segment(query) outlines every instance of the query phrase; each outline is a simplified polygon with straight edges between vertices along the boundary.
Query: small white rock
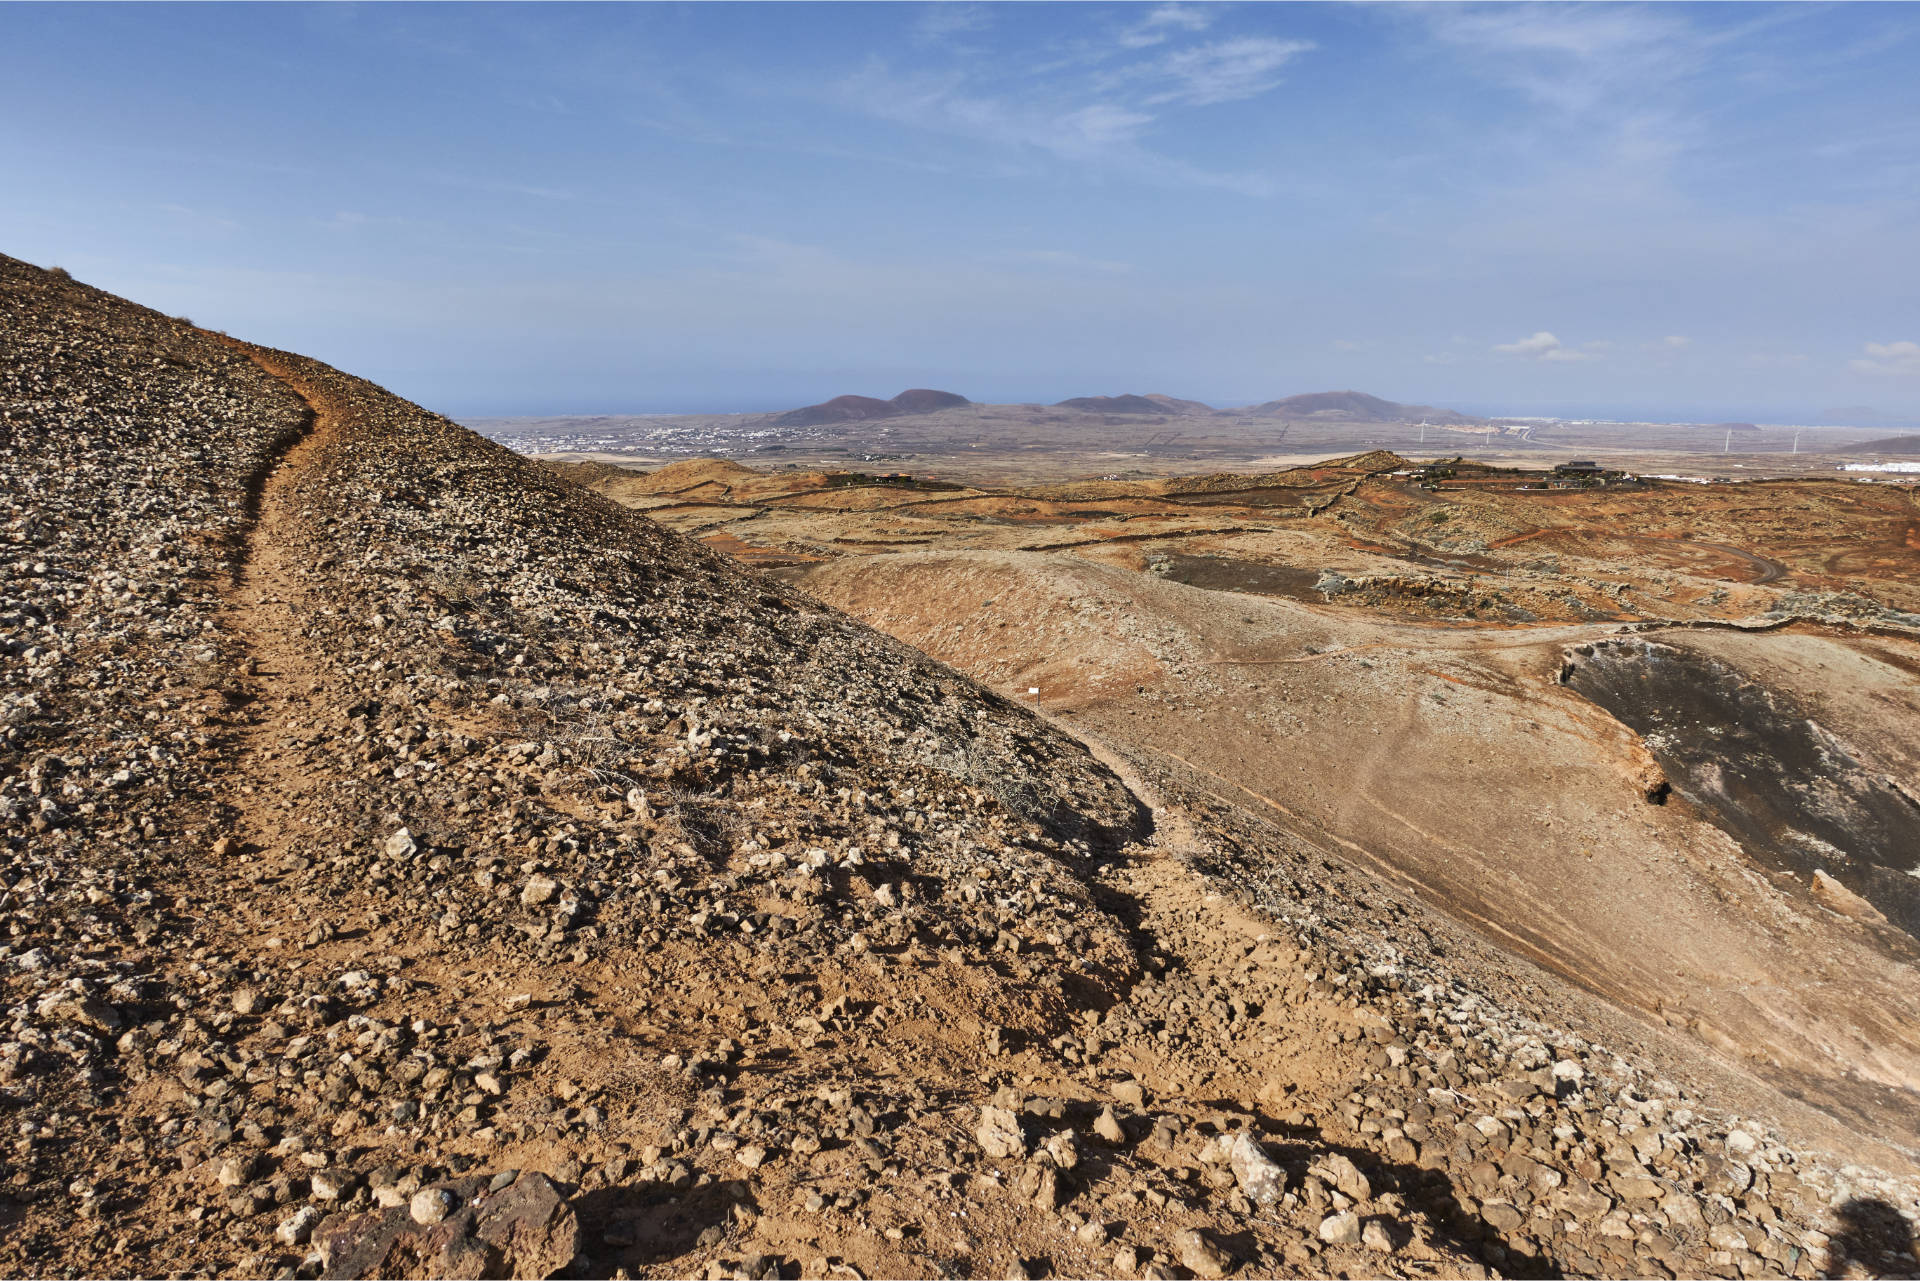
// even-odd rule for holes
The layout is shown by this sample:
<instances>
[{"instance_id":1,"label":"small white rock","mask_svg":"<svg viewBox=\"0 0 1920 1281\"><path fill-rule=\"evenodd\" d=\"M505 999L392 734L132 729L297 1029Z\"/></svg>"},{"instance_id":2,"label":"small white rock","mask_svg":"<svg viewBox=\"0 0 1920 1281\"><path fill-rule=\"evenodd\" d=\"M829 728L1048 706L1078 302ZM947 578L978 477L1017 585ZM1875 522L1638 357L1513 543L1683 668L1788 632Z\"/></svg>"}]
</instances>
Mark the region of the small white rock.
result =
<instances>
[{"instance_id":1,"label":"small white rock","mask_svg":"<svg viewBox=\"0 0 1920 1281\"><path fill-rule=\"evenodd\" d=\"M425 1188L415 1193L409 1204L409 1214L415 1222L425 1226L443 1221L453 1209L454 1199L451 1193L441 1188Z\"/></svg>"},{"instance_id":2,"label":"small white rock","mask_svg":"<svg viewBox=\"0 0 1920 1281\"><path fill-rule=\"evenodd\" d=\"M1360 1241L1362 1232L1359 1216L1352 1211L1343 1211L1323 1218L1318 1230L1319 1239L1328 1244L1353 1244Z\"/></svg>"},{"instance_id":3,"label":"small white rock","mask_svg":"<svg viewBox=\"0 0 1920 1281\"><path fill-rule=\"evenodd\" d=\"M301 1245L306 1243L322 1217L321 1212L313 1206L304 1206L278 1225L274 1236L285 1245Z\"/></svg>"}]
</instances>

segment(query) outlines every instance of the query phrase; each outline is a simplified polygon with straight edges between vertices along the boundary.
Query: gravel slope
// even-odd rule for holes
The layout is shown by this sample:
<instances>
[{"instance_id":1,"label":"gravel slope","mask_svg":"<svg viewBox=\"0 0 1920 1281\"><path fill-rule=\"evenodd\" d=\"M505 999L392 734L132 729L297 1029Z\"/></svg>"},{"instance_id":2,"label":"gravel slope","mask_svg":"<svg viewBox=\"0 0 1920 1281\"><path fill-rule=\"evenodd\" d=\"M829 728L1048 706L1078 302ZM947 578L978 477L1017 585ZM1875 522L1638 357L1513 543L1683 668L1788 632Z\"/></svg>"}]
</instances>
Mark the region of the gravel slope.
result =
<instances>
[{"instance_id":1,"label":"gravel slope","mask_svg":"<svg viewBox=\"0 0 1920 1281\"><path fill-rule=\"evenodd\" d=\"M1354 872L1194 805L1179 813L1059 731L928 658L372 386L300 357L240 345L18 262L0 258L0 490L6 501L0 930L0 1106L14 1140L0 1155L0 1271L25 1275L488 1273L603 1275L1397 1274L1794 1275L1903 1268L1905 1185L1819 1164L1449 973L1447 929Z\"/></svg>"}]
</instances>

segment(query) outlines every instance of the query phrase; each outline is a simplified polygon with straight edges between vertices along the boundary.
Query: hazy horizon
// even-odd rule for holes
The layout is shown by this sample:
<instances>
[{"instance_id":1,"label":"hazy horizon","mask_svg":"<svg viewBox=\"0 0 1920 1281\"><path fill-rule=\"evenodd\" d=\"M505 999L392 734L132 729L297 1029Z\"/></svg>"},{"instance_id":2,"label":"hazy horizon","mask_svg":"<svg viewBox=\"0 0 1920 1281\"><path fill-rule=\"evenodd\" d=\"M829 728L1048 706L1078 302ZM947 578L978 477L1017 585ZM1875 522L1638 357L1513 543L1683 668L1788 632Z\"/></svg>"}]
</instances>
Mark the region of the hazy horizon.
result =
<instances>
[{"instance_id":1,"label":"hazy horizon","mask_svg":"<svg viewBox=\"0 0 1920 1281\"><path fill-rule=\"evenodd\" d=\"M1887 424L1920 421L1920 76L1913 76L1920 12L1909 6L551 5L21 6L0 8L0 103L16 127L0 134L10 193L0 208L0 250L235 334L312 354L456 416L767 410L926 385L1003 403L1152 390L1229 405L1336 387L1478 413L1821 423L1834 408L1871 406Z\"/></svg>"},{"instance_id":2,"label":"hazy horizon","mask_svg":"<svg viewBox=\"0 0 1920 1281\"><path fill-rule=\"evenodd\" d=\"M1869 407L1838 407L1797 418L1751 409L1703 407L1638 408L1630 406L1527 406L1462 403L1441 404L1416 395L1402 397L1382 395L1382 399L1447 409L1478 417L1587 419L1627 423L1712 424L1726 422L1749 422L1764 426L1863 428L1920 426L1920 415L1893 415L1876 410L1869 414L1845 412ZM550 406L510 412L463 412L452 415L462 420L581 417L672 417L710 415L747 415L776 413L820 402L776 397L762 401L667 409L610 405L590 407ZM1019 399L969 395L964 388L935 388L965 394L978 405L1052 405L1076 395L1166 394L1225 410L1240 409L1297 394L1351 390L1380 395L1367 387L1345 388L1323 387L1285 391L1251 402L1217 400L1198 395L1123 387L1100 391L1080 391L1048 398ZM906 388L843 391L883 399Z\"/></svg>"}]
</instances>

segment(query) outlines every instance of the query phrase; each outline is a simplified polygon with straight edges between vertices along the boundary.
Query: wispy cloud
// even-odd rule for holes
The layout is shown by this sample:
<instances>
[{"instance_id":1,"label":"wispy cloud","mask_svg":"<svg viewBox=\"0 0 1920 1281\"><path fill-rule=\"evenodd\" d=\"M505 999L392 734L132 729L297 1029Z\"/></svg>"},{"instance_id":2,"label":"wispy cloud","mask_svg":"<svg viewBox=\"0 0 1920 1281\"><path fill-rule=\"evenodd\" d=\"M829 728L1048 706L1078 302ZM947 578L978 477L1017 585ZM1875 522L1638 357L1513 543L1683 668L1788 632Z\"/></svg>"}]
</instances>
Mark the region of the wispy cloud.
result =
<instances>
[{"instance_id":1,"label":"wispy cloud","mask_svg":"<svg viewBox=\"0 0 1920 1281\"><path fill-rule=\"evenodd\" d=\"M1007 57L958 48L946 68L906 70L879 56L834 86L833 96L845 106L913 128L965 138L1015 153L1032 151L1147 182L1267 195L1279 185L1265 174L1227 171L1191 163L1163 149L1179 112L1253 99L1276 89L1288 64L1315 47L1313 42L1262 34L1202 39L1215 25L1216 10L1164 4L1122 29L1034 50L1025 65L1009 65ZM930 20L947 21L944 8Z\"/></svg>"},{"instance_id":2,"label":"wispy cloud","mask_svg":"<svg viewBox=\"0 0 1920 1281\"><path fill-rule=\"evenodd\" d=\"M986 5L953 1L926 4L914 25L912 37L915 43L923 46L939 44L969 33L985 30L991 25L992 16Z\"/></svg>"},{"instance_id":3,"label":"wispy cloud","mask_svg":"<svg viewBox=\"0 0 1920 1281\"><path fill-rule=\"evenodd\" d=\"M1491 350L1500 354L1547 362L1575 362L1599 359L1599 350L1585 350L1566 346L1559 338L1549 331L1539 331L1512 343L1495 345ZM1595 343L1587 346L1604 350L1603 344Z\"/></svg>"},{"instance_id":4,"label":"wispy cloud","mask_svg":"<svg viewBox=\"0 0 1920 1281\"><path fill-rule=\"evenodd\" d=\"M1618 5L1500 4L1464 6L1434 6L1416 10L1436 37L1475 58L1492 77L1516 87L1543 104L1570 112L1582 112L1627 100L1621 94L1626 85L1666 81L1701 61L1701 44L1683 17L1654 8Z\"/></svg>"},{"instance_id":5,"label":"wispy cloud","mask_svg":"<svg viewBox=\"0 0 1920 1281\"><path fill-rule=\"evenodd\" d=\"M1280 84L1279 70L1298 55L1314 48L1313 42L1265 37L1242 37L1174 51L1164 59L1159 72L1174 84L1146 98L1150 105L1178 104L1198 106L1251 99L1267 92Z\"/></svg>"},{"instance_id":6,"label":"wispy cloud","mask_svg":"<svg viewBox=\"0 0 1920 1281\"><path fill-rule=\"evenodd\" d=\"M1178 4L1166 4L1155 7L1143 20L1124 29L1120 35L1119 42L1122 47L1132 49L1148 48L1162 44L1178 34L1203 31L1212 26L1213 18L1211 11L1197 6Z\"/></svg>"},{"instance_id":7,"label":"wispy cloud","mask_svg":"<svg viewBox=\"0 0 1920 1281\"><path fill-rule=\"evenodd\" d=\"M1868 342L1864 346L1865 356L1849 361L1849 367L1857 372L1875 375L1887 375L1909 377L1920 377L1920 342L1904 341L1885 343Z\"/></svg>"},{"instance_id":8,"label":"wispy cloud","mask_svg":"<svg viewBox=\"0 0 1920 1281\"><path fill-rule=\"evenodd\" d=\"M1264 196L1272 193L1276 184L1264 175L1205 169L1152 149L1147 139L1159 115L1120 94L1099 95L1080 86L1022 91L997 91L995 87L976 84L966 73L902 74L877 61L839 86L840 99L864 111L910 127L971 139L1015 152L1030 151L1164 185L1219 189Z\"/></svg>"}]
</instances>

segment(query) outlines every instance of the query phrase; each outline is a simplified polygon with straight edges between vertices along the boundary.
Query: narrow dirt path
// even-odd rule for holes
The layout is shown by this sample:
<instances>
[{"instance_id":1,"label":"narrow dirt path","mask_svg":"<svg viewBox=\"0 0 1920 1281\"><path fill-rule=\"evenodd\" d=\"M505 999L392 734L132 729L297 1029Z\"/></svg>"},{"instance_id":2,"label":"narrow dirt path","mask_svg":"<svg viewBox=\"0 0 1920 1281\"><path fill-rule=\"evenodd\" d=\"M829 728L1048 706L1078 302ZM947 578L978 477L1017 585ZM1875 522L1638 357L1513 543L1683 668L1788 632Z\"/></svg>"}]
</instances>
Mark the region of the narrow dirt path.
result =
<instances>
[{"instance_id":1,"label":"narrow dirt path","mask_svg":"<svg viewBox=\"0 0 1920 1281\"><path fill-rule=\"evenodd\" d=\"M1207 848L1182 811L1170 806L1152 785L1139 775L1128 759L1085 728L1043 713L1043 718L1062 732L1080 741L1100 763L1108 767L1128 790L1152 815L1153 829L1148 839L1140 848L1155 857L1180 857L1206 852Z\"/></svg>"},{"instance_id":2,"label":"narrow dirt path","mask_svg":"<svg viewBox=\"0 0 1920 1281\"><path fill-rule=\"evenodd\" d=\"M248 720L230 777L239 781L223 799L239 813L232 826L240 881L261 888L290 857L305 831L296 801L312 783L290 749L292 739L309 726L319 673L298 621L309 604L293 565L291 528L299 518L301 479L340 429L337 417L304 388L293 369L259 349L242 347L246 355L308 404L310 429L273 463L251 496L255 516L226 593L228 625L248 648L244 665ZM240 893L227 909L229 926L265 929L301 912L283 896Z\"/></svg>"}]
</instances>

